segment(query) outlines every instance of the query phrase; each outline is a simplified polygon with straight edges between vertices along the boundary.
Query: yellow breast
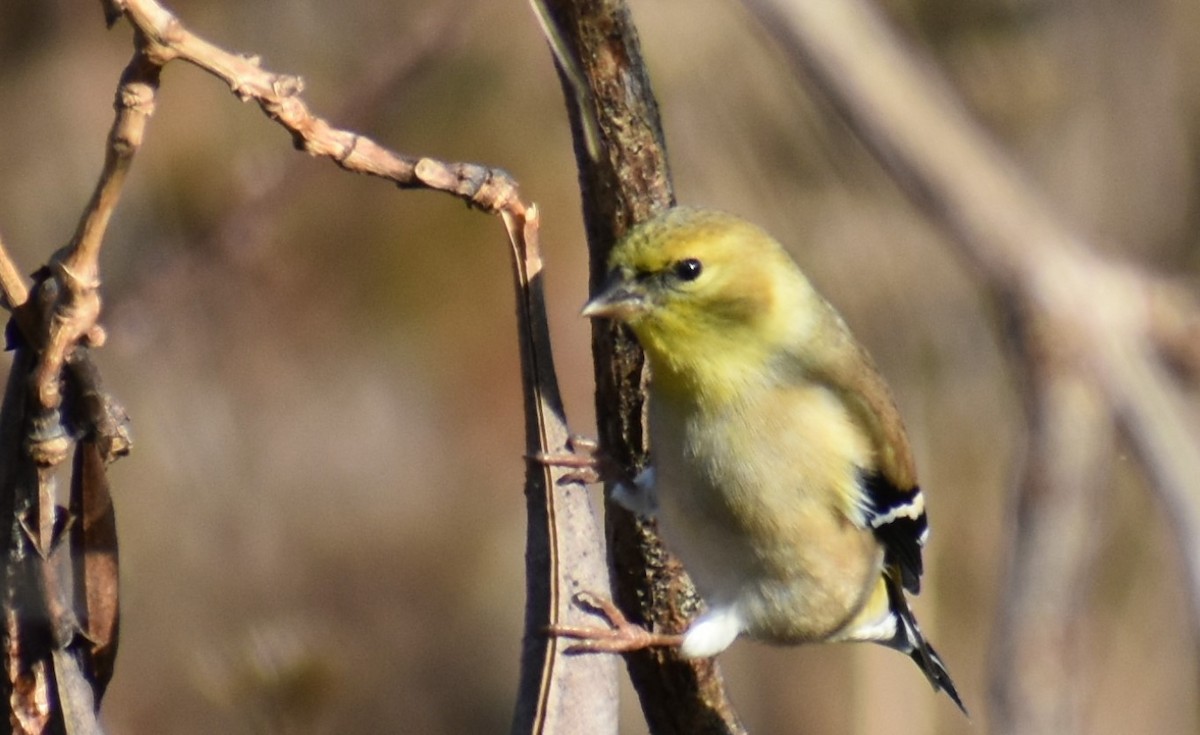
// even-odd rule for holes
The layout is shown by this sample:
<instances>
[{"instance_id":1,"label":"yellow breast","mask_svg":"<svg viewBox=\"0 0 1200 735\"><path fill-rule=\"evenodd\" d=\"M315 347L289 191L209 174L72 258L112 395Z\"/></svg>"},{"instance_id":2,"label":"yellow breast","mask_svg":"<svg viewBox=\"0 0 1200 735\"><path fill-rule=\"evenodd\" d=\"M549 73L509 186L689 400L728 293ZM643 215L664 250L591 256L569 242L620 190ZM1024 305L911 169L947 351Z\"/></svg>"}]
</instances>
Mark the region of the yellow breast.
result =
<instances>
[{"instance_id":1,"label":"yellow breast","mask_svg":"<svg viewBox=\"0 0 1200 735\"><path fill-rule=\"evenodd\" d=\"M870 466L870 446L834 393L816 384L742 388L736 400L701 407L654 391L651 398L651 431L662 528L669 546L677 551L703 593L714 605L737 601L751 622L752 634L784 641L812 640L827 637L854 615L877 576L880 558L873 535L854 523L859 467Z\"/></svg>"}]
</instances>

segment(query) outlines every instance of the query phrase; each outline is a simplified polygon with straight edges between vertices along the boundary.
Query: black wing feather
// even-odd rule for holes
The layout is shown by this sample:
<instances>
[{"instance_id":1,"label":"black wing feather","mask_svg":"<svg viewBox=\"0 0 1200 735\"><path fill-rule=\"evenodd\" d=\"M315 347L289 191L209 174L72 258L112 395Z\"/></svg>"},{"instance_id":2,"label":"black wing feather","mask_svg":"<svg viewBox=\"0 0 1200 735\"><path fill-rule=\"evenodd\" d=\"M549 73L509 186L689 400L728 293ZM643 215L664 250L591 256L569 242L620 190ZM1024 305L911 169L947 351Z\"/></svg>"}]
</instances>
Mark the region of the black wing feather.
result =
<instances>
[{"instance_id":1,"label":"black wing feather","mask_svg":"<svg viewBox=\"0 0 1200 735\"><path fill-rule=\"evenodd\" d=\"M863 486L870 503L870 510L866 520L885 549L885 564L900 569L902 586L913 594L919 593L921 576L923 572L922 547L928 532L928 524L918 488L903 492L877 471L862 475Z\"/></svg>"}]
</instances>

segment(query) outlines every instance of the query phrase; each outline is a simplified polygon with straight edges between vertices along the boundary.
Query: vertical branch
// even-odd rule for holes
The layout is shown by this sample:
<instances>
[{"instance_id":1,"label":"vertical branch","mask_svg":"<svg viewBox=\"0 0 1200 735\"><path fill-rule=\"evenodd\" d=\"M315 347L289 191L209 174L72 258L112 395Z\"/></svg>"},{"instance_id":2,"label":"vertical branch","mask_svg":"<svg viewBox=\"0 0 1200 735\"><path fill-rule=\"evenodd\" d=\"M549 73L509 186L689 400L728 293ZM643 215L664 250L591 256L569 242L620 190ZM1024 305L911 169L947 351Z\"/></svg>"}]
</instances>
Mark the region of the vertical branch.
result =
<instances>
[{"instance_id":1,"label":"vertical branch","mask_svg":"<svg viewBox=\"0 0 1200 735\"><path fill-rule=\"evenodd\" d=\"M48 275L56 282L41 295L49 322L34 378L36 398L42 409L56 409L61 401L59 377L69 352L80 342L97 346L103 343L104 334L97 324L100 310L99 285L99 255L108 224L119 199L134 156L141 144L147 121L153 112L161 65L148 54L144 44L139 43L133 58L125 69L117 92L115 105L117 112L109 137L102 174L70 244L52 258ZM63 457L48 453L44 461L56 463Z\"/></svg>"},{"instance_id":2,"label":"vertical branch","mask_svg":"<svg viewBox=\"0 0 1200 735\"><path fill-rule=\"evenodd\" d=\"M606 271L608 253L616 239L630 227L671 205L674 200L660 120L630 12L622 0L546 0L545 7L561 42L556 48L572 57L588 87L579 90L570 83L575 74L560 74L568 100L591 100L593 105L568 104L579 171L589 251L591 288L597 288ZM635 620L658 630L682 630L699 605L695 591L678 562L662 547L653 523L639 520L610 501L606 509L616 602ZM688 661L669 648L628 653L626 662L651 732L725 733L743 730L728 700L717 666L712 660ZM628 332L606 321L593 325L598 427L602 447L627 468L646 464L643 355ZM598 158L589 153L587 122L580 116L594 114L600 144Z\"/></svg>"},{"instance_id":3,"label":"vertical branch","mask_svg":"<svg viewBox=\"0 0 1200 735\"><path fill-rule=\"evenodd\" d=\"M102 344L105 335L99 325L99 258L104 236L153 108L161 65L150 56L140 37L133 57L121 77L101 175L72 240L39 272L30 297L5 252L0 252L0 280L19 335L0 418L0 450L4 453L0 484L0 523L4 528L4 692L10 726L17 732L63 731L80 734L101 732L96 712L112 671L118 618L115 519L103 466L128 450L123 412L103 394L85 348ZM56 500L54 468L64 460L78 437L69 504L65 513Z\"/></svg>"},{"instance_id":4,"label":"vertical branch","mask_svg":"<svg viewBox=\"0 0 1200 735\"><path fill-rule=\"evenodd\" d=\"M993 731L997 733L1044 735L1085 732L1083 718L1085 635L1079 620L1084 609L1098 545L1095 528L1104 503L1096 498L1108 488L1115 429L1096 386L1051 361L1033 360L1027 374L1026 408L1030 418L1029 450L1023 477L1018 486L1014 545L991 658Z\"/></svg>"},{"instance_id":5,"label":"vertical branch","mask_svg":"<svg viewBox=\"0 0 1200 735\"><path fill-rule=\"evenodd\" d=\"M26 561L32 550L27 540L30 518L36 523L36 504L38 493L38 469L24 449L29 384L27 378L36 358L28 348L17 348L14 353L0 414L0 537L2 560L4 617L0 634L3 645L3 675L0 679L0 697L4 704L4 721L13 732L38 731L50 718L48 699L50 688L46 663L43 657L30 656L26 646L30 638L27 622L31 607L36 621L45 606L37 594ZM44 651L44 635L33 643Z\"/></svg>"},{"instance_id":6,"label":"vertical branch","mask_svg":"<svg viewBox=\"0 0 1200 735\"><path fill-rule=\"evenodd\" d=\"M579 624L584 614L571 604L572 592L580 590L604 590L608 587L599 525L583 488L561 485L565 470L537 462L529 462L525 488L527 515L526 570L526 607L519 687L511 731L513 735L529 733L564 735L601 735L618 732L617 662L602 656L568 656L563 652L569 641L544 634L548 625ZM502 213L512 247L522 373L527 455L532 456L561 448L569 442L567 424L554 369L545 303L537 208L514 207Z\"/></svg>"}]
</instances>

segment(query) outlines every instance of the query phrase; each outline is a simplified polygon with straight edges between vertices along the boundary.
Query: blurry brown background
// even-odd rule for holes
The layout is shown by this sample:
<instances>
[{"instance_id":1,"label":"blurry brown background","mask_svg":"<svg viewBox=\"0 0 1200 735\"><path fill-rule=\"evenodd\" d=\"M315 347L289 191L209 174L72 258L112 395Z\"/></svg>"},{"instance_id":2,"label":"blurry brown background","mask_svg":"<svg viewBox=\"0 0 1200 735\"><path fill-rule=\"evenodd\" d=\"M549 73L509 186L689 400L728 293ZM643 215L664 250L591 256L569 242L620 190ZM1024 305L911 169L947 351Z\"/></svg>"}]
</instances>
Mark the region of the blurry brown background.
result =
<instances>
[{"instance_id":1,"label":"blurry brown background","mask_svg":"<svg viewBox=\"0 0 1200 735\"><path fill-rule=\"evenodd\" d=\"M499 223L443 195L400 191L291 152L288 136L200 71L173 63L103 256L109 344L98 355L110 387L132 414L136 453L113 468L122 549L124 627L117 671L103 710L110 732L506 732L512 709L523 593L522 423L506 244ZM722 658L734 697L752 732L986 733L986 668L996 601L1002 589L1012 482L1020 463L1020 406L1001 351L1004 335L949 243L920 217L819 99L815 102L731 0L645 0L633 6L662 108L680 201L721 207L757 220L781 237L874 354L893 387L916 446L933 522L929 582L917 608L975 716L968 725L904 657L877 647L836 646L781 650L742 641ZM1200 265L1200 5L1186 0L1055 2L1048 0L886 0L893 22L947 72L969 105L1064 214L1111 253L1196 281ZM523 0L412 0L387 7L363 0L179 0L171 6L192 30L229 49L261 55L266 68L303 75L314 110L402 152L505 167L542 208L552 331L569 414L576 431L592 433L589 328L576 314L586 295L585 255L569 130L549 55ZM0 0L0 231L22 267L30 271L69 238L98 172L117 78L131 51L127 26L105 32L98 3ZM1200 732L1200 682L1176 557L1132 460L1119 459L1115 486L1095 488L1101 555L1082 630L1093 646L1081 670L1092 733ZM624 732L645 731L630 695Z\"/></svg>"}]
</instances>

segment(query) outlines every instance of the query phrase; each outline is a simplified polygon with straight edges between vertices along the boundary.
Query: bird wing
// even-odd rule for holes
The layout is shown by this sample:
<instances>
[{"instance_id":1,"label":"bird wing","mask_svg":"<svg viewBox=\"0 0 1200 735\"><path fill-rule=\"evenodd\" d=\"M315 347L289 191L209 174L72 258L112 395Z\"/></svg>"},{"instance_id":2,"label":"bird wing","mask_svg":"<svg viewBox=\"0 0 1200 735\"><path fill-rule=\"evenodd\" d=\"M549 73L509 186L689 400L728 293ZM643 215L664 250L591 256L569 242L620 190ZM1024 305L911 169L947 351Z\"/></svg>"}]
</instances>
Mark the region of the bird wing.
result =
<instances>
[{"instance_id":1,"label":"bird wing","mask_svg":"<svg viewBox=\"0 0 1200 735\"><path fill-rule=\"evenodd\" d=\"M885 549L885 567L897 574L905 589L916 595L920 590L920 578L923 573L922 548L928 535L928 526L921 490L916 487L909 491L900 491L879 473L862 473L859 478L863 488L870 500L870 508L865 522Z\"/></svg>"},{"instance_id":2,"label":"bird wing","mask_svg":"<svg viewBox=\"0 0 1200 735\"><path fill-rule=\"evenodd\" d=\"M864 495L853 504L859 510L851 519L862 527L871 529L885 549L885 567L902 581L904 588L915 594L919 591L923 565L921 551L928 534L923 495L916 481L915 467L906 433L891 394L869 355L857 342L832 307L828 307L828 317L825 327L818 330L812 338L824 341L820 349L806 350L800 359L806 379L822 384L837 396L869 439L874 460L874 467L860 467L859 491Z\"/></svg>"}]
</instances>

